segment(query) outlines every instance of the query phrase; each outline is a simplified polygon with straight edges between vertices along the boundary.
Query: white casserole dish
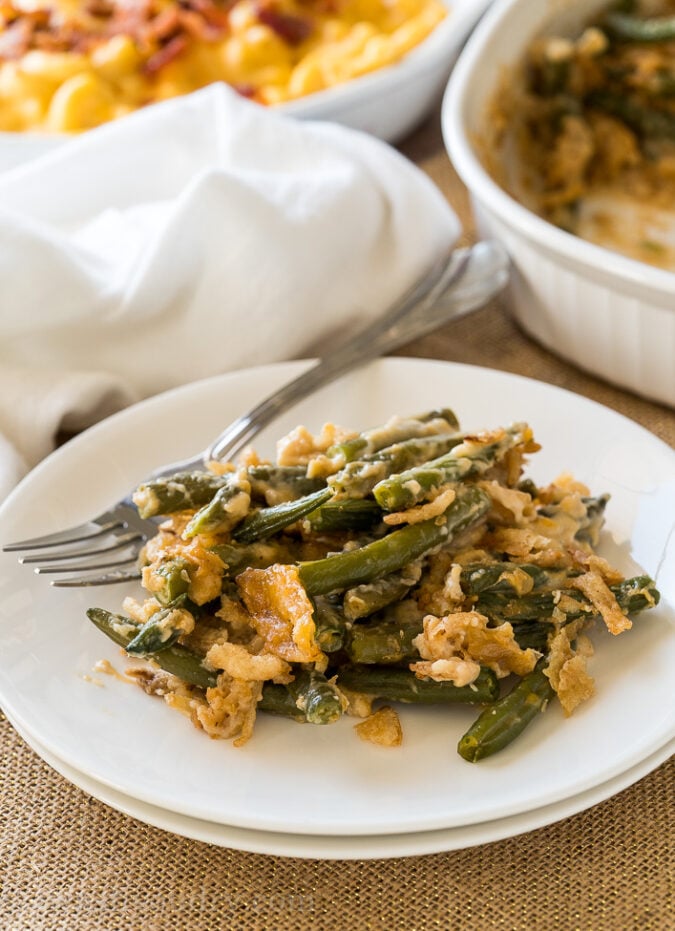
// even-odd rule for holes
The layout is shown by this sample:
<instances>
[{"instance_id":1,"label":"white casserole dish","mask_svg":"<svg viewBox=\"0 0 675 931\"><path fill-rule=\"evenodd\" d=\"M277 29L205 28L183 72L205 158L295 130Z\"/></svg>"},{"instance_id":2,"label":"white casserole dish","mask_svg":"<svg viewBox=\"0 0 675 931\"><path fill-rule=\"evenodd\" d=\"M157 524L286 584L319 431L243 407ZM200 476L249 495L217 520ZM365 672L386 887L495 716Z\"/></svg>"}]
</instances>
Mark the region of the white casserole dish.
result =
<instances>
[{"instance_id":1,"label":"white casserole dish","mask_svg":"<svg viewBox=\"0 0 675 931\"><path fill-rule=\"evenodd\" d=\"M491 104L505 75L517 67L533 37L555 18L556 26L573 28L607 5L607 0L547 0L538 4L527 0L498 0L476 29L458 60L445 93L442 115L443 134L449 157L471 194L478 227L483 235L495 236L504 243L513 260L513 273L507 294L512 311L525 330L546 347L597 376L649 398L675 406L675 273L647 265L583 240L548 223L518 203L496 183L486 169L477 150L486 131Z\"/></svg>"}]
</instances>

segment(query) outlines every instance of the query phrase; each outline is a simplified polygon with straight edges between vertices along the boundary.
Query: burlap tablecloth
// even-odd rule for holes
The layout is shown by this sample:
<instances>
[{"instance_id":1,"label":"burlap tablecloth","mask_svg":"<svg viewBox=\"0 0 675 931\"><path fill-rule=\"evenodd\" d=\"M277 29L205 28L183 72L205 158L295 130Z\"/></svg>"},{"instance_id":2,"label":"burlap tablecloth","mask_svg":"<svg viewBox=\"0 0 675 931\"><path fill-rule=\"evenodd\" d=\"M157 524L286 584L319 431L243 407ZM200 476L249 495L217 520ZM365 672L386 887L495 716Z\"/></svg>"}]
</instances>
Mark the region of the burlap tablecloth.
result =
<instances>
[{"instance_id":1,"label":"burlap tablecloth","mask_svg":"<svg viewBox=\"0 0 675 931\"><path fill-rule=\"evenodd\" d=\"M667 931L675 928L673 830L675 802L675 761L671 760L627 790L583 813L522 836L462 851L403 859L335 862L293 859L245 853L188 840L145 825L111 809L68 784L27 747L4 718L0 722L1 847L0 854L0 931L91 931L193 931L270 929L274 931L339 931L445 929L548 931ZM468 362L515 372L568 388L621 411L675 447L675 412L602 383L559 360L530 341L497 303L407 348L403 354ZM467 223L467 240L471 231L467 198L444 154L436 114L401 149L428 172Z\"/></svg>"}]
</instances>

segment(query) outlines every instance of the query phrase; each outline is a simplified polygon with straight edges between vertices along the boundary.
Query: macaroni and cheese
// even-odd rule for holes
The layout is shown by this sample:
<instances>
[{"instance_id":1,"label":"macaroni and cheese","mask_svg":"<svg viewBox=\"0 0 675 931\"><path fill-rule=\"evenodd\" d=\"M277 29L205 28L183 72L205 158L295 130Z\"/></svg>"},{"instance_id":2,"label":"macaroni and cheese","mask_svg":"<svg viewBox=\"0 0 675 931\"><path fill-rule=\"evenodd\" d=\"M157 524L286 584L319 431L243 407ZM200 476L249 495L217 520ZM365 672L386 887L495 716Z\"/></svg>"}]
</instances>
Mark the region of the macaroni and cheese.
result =
<instances>
[{"instance_id":1,"label":"macaroni and cheese","mask_svg":"<svg viewBox=\"0 0 675 931\"><path fill-rule=\"evenodd\" d=\"M184 94L217 81L225 81L242 94L264 105L276 105L347 81L397 61L423 40L448 13L441 0L178 0L48 0L0 0L0 131L78 132L119 117L150 103Z\"/></svg>"}]
</instances>

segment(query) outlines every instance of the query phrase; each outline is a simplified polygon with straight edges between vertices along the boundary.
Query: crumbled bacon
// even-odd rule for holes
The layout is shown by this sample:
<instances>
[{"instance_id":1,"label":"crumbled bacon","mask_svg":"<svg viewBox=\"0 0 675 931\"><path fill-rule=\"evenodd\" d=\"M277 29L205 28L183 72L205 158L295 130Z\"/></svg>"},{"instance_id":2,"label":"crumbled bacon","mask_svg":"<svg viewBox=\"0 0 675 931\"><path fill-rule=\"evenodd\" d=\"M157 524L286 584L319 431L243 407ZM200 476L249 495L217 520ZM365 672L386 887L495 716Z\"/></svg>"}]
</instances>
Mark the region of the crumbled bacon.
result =
<instances>
[{"instance_id":1,"label":"crumbled bacon","mask_svg":"<svg viewBox=\"0 0 675 931\"><path fill-rule=\"evenodd\" d=\"M156 0L88 0L79 13L67 19L60 12L48 9L28 11L6 2L0 10L0 60L18 59L33 48L52 52L87 51L115 36L128 36L146 58L145 73L154 74L182 53L190 39L208 42L217 42L229 28L229 11L232 4L218 5L212 0L184 0L168 6L160 6Z\"/></svg>"},{"instance_id":2,"label":"crumbled bacon","mask_svg":"<svg viewBox=\"0 0 675 931\"><path fill-rule=\"evenodd\" d=\"M185 36L181 35L176 35L171 39L147 60L143 70L150 75L155 74L181 54L185 50L187 43Z\"/></svg>"},{"instance_id":3,"label":"crumbled bacon","mask_svg":"<svg viewBox=\"0 0 675 931\"><path fill-rule=\"evenodd\" d=\"M312 20L308 17L303 17L275 10L273 6L260 4L257 10L257 17L260 22L267 26L289 45L294 46L299 45L309 37L313 30Z\"/></svg>"}]
</instances>

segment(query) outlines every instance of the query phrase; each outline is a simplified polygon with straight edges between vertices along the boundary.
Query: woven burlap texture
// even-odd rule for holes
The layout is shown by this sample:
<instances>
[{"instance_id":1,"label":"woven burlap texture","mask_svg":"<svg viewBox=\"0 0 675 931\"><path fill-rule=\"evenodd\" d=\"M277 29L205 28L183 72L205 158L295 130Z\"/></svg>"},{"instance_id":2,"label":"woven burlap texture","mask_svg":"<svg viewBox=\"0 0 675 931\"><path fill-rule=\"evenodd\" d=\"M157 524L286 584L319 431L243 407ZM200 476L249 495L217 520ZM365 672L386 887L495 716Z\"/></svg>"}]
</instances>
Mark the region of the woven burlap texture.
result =
<instances>
[{"instance_id":1,"label":"woven burlap texture","mask_svg":"<svg viewBox=\"0 0 675 931\"><path fill-rule=\"evenodd\" d=\"M70 785L30 751L5 719L0 722L0 839L0 931L305 931L423 931L493 931L669 931L675 929L673 832L675 804L675 764L673 760L613 798L567 820L518 837L467 850L416 858L338 862L290 859L232 851L185 839L140 823L109 808ZM675 447L675 413L612 387L559 360L527 339L497 303L406 348L402 354L460 361L515 372L568 388L624 413ZM437 115L402 148L439 184L471 230L466 197L442 151Z\"/></svg>"},{"instance_id":2,"label":"woven burlap texture","mask_svg":"<svg viewBox=\"0 0 675 931\"><path fill-rule=\"evenodd\" d=\"M2 931L150 931L218 929L225 931L362 931L417 931L421 929L499 931L605 931L664 931L674 928L672 818L675 802L675 759L623 793L575 817L526 835L463 851L406 859L334 862L293 859L237 852L187 840L139 823L112 810L73 787L45 765L4 721L0 725L0 778L3 789L0 911Z\"/></svg>"}]
</instances>

